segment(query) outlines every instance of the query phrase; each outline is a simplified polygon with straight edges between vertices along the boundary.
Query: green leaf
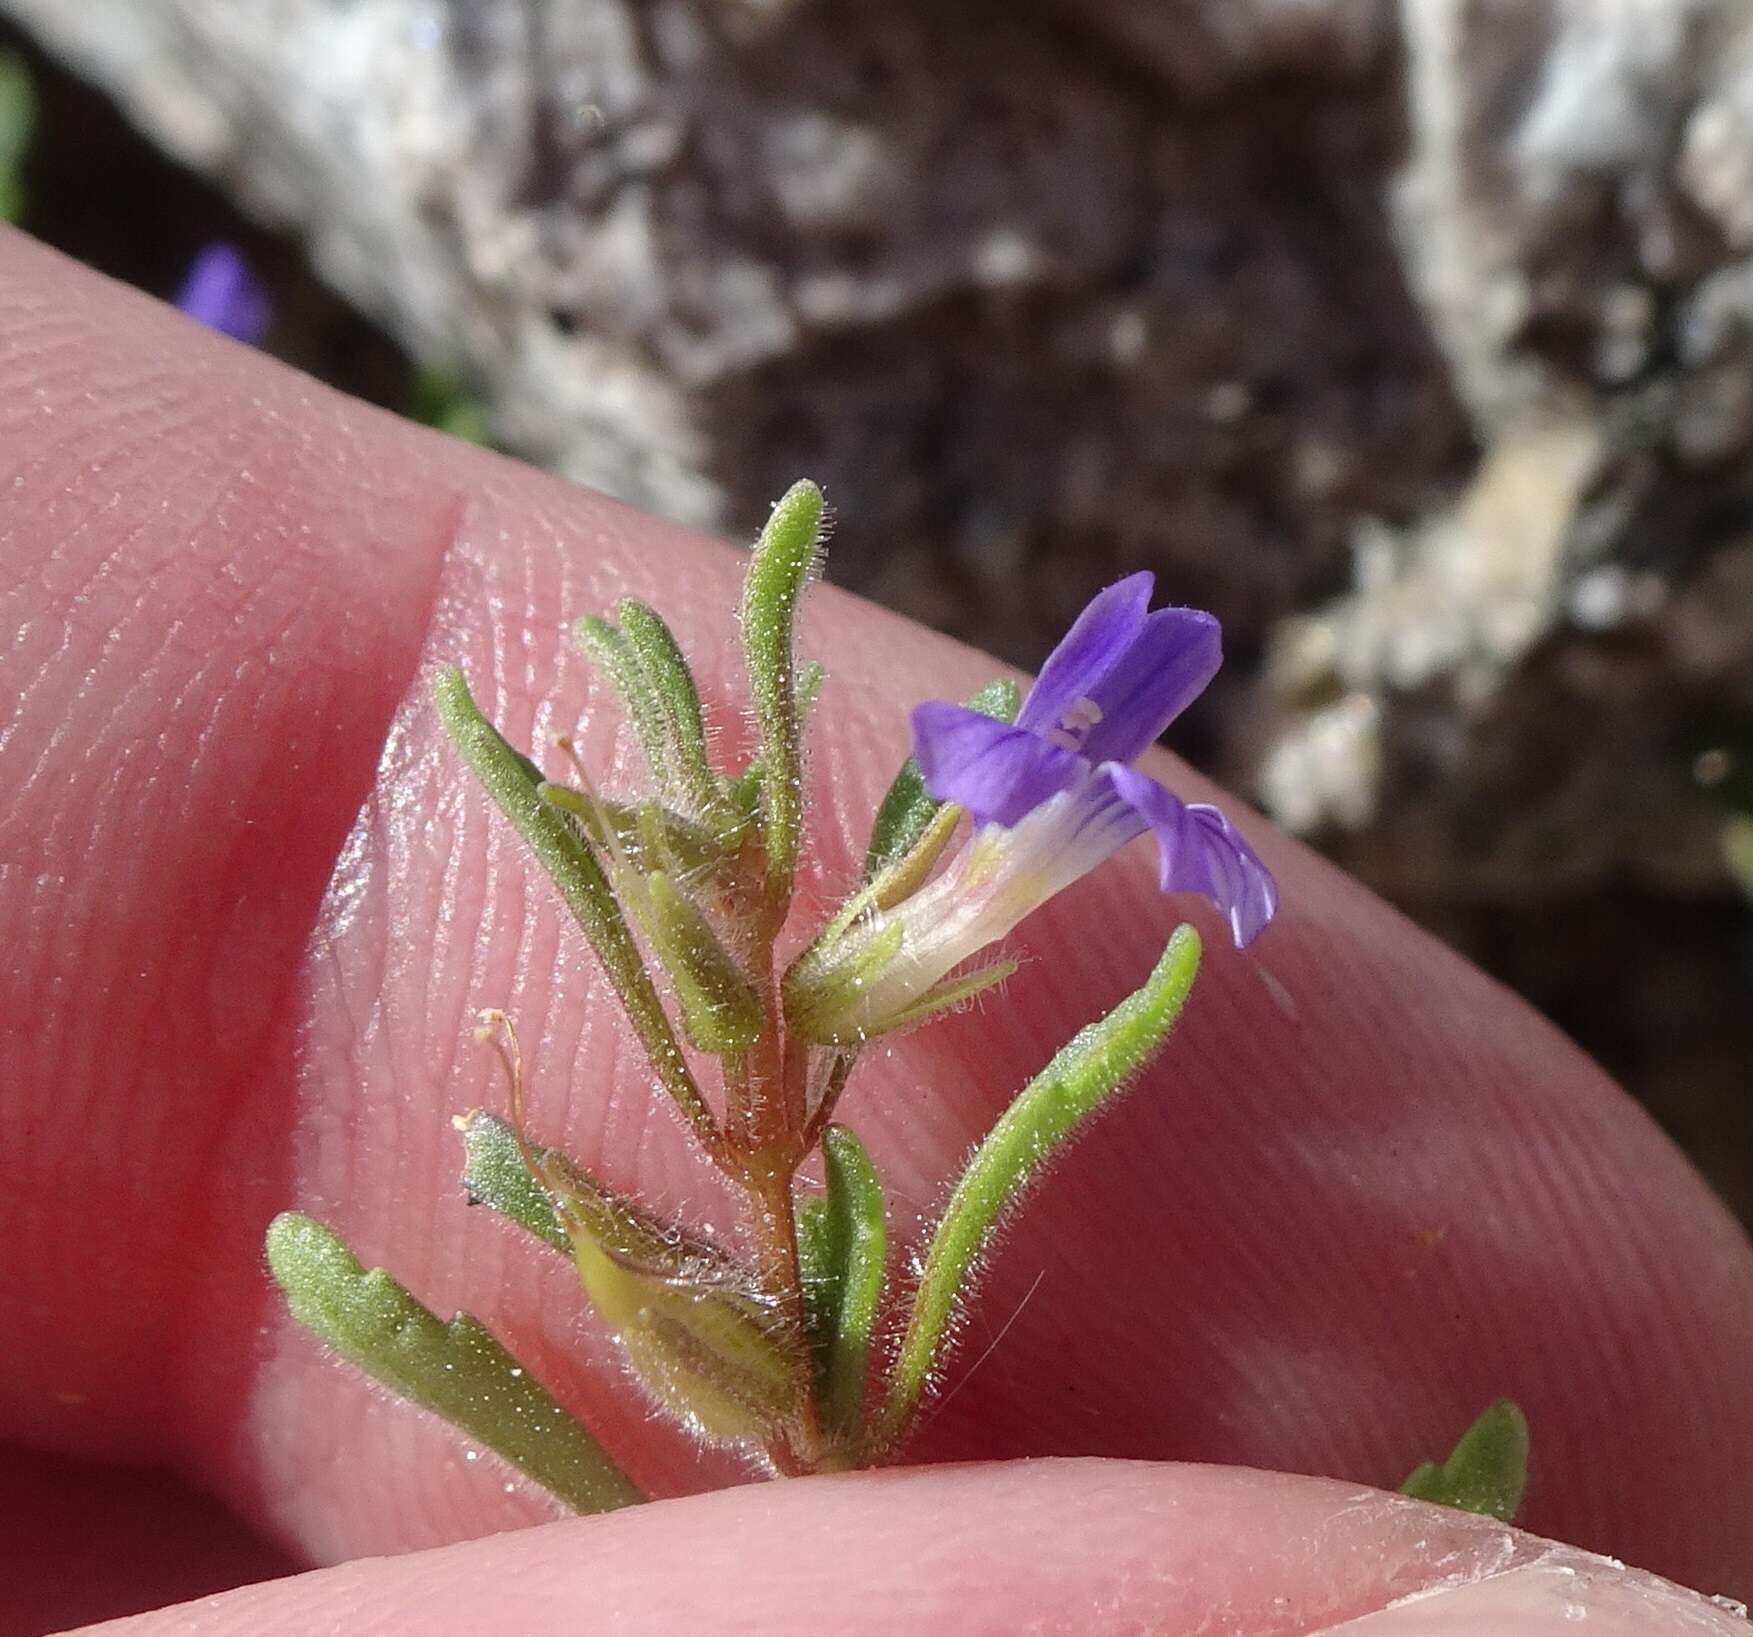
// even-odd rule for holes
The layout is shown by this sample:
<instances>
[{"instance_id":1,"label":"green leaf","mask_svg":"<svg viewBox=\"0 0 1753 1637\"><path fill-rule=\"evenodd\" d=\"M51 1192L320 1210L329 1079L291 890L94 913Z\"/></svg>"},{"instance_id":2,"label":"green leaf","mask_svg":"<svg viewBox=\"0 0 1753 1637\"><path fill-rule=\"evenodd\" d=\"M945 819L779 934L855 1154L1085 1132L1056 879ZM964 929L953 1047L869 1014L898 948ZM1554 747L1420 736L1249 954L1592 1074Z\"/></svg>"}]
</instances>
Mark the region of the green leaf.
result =
<instances>
[{"instance_id":1,"label":"green leaf","mask_svg":"<svg viewBox=\"0 0 1753 1637\"><path fill-rule=\"evenodd\" d=\"M819 661L808 660L797 667L795 689L800 730L805 723L819 696L826 677L825 669Z\"/></svg>"},{"instance_id":2,"label":"green leaf","mask_svg":"<svg viewBox=\"0 0 1753 1637\"><path fill-rule=\"evenodd\" d=\"M867 851L863 879L869 882L912 852L943 804L927 792L917 762L910 756L900 769L878 809ZM1000 678L986 685L966 701L967 708L1002 722L1014 722L1022 697L1015 681Z\"/></svg>"},{"instance_id":3,"label":"green leaf","mask_svg":"<svg viewBox=\"0 0 1753 1637\"><path fill-rule=\"evenodd\" d=\"M831 1124L823 1136L827 1193L797 1199L796 1218L807 1322L825 1414L825 1429L850 1465L857 1462L863 1440L863 1405L869 1354L886 1278L887 1238L884 1200L876 1173L863 1146L849 1128Z\"/></svg>"},{"instance_id":4,"label":"green leaf","mask_svg":"<svg viewBox=\"0 0 1753 1637\"><path fill-rule=\"evenodd\" d=\"M662 714L668 762L675 782L697 815L710 813L720 802L719 788L708 762L704 718L693 674L671 630L654 609L633 599L625 599L617 609L626 642L639 661Z\"/></svg>"},{"instance_id":5,"label":"green leaf","mask_svg":"<svg viewBox=\"0 0 1753 1637\"><path fill-rule=\"evenodd\" d=\"M38 117L38 100L34 80L23 58L14 51L0 51L0 220L15 222L22 217L26 199L22 170L33 141Z\"/></svg>"},{"instance_id":6,"label":"green leaf","mask_svg":"<svg viewBox=\"0 0 1753 1637\"><path fill-rule=\"evenodd\" d=\"M794 640L797 609L819 555L824 500L817 485L805 480L794 484L778 502L754 549L747 572L741 612L742 637L759 740L758 756L762 770L760 821L766 857L767 909L770 929L783 921L802 843L803 807L798 690L795 673Z\"/></svg>"},{"instance_id":7,"label":"green leaf","mask_svg":"<svg viewBox=\"0 0 1753 1637\"><path fill-rule=\"evenodd\" d=\"M310 1218L290 1211L275 1218L268 1228L266 1247L270 1267L297 1320L350 1363L410 1401L443 1417L472 1439L494 1451L579 1513L603 1512L646 1499L595 1440L534 1379L479 1321L464 1312L443 1323L382 1269L366 1270L332 1231Z\"/></svg>"},{"instance_id":8,"label":"green leaf","mask_svg":"<svg viewBox=\"0 0 1753 1637\"><path fill-rule=\"evenodd\" d=\"M689 1039L701 1051L724 1056L746 1050L760 1037L765 1015L752 981L725 948L699 908L664 872L651 872L644 879L649 904L648 931L653 946L673 982Z\"/></svg>"},{"instance_id":9,"label":"green leaf","mask_svg":"<svg viewBox=\"0 0 1753 1637\"><path fill-rule=\"evenodd\" d=\"M666 716L660 697L635 647L621 628L596 616L583 616L573 626L574 641L579 650L611 683L633 728L653 778L662 794L673 801L684 793L672 765Z\"/></svg>"},{"instance_id":10,"label":"green leaf","mask_svg":"<svg viewBox=\"0 0 1753 1637\"><path fill-rule=\"evenodd\" d=\"M751 824L758 815L760 795L765 781L765 767L757 754L741 773L722 781L725 795L741 824ZM808 661L798 667L796 677L797 717L800 740L807 727L810 715L825 680L825 668L817 661Z\"/></svg>"},{"instance_id":11,"label":"green leaf","mask_svg":"<svg viewBox=\"0 0 1753 1637\"><path fill-rule=\"evenodd\" d=\"M405 412L408 418L462 440L484 447L494 447L492 420L483 401L471 391L461 370L453 362L429 360L416 364L409 381Z\"/></svg>"},{"instance_id":12,"label":"green leaf","mask_svg":"<svg viewBox=\"0 0 1753 1637\"><path fill-rule=\"evenodd\" d=\"M1014 1100L976 1150L953 1193L929 1247L879 1423L877 1446L891 1450L903 1437L934 1374L967 1283L992 1232L1042 1165L1049 1161L1086 1120L1115 1098L1160 1048L1179 1017L1198 970L1202 945L1192 926L1178 927L1148 981L1104 1018L1080 1031Z\"/></svg>"},{"instance_id":13,"label":"green leaf","mask_svg":"<svg viewBox=\"0 0 1753 1637\"><path fill-rule=\"evenodd\" d=\"M1446 1461L1422 1463L1405 1481L1401 1492L1416 1498L1495 1518L1504 1523L1512 1522L1521 1505L1526 1485L1530 1438L1526 1417L1515 1403L1506 1399L1489 1406L1463 1435Z\"/></svg>"},{"instance_id":14,"label":"green leaf","mask_svg":"<svg viewBox=\"0 0 1753 1637\"><path fill-rule=\"evenodd\" d=\"M608 1188L558 1149L523 1141L510 1123L479 1108L456 1121L465 1141L464 1186L472 1203L487 1205L570 1258L573 1244L546 1183L529 1169L531 1163L564 1188L571 1210L592 1224L592 1231L635 1260L662 1262L673 1275L696 1274L712 1282L747 1282L750 1275L715 1245L677 1225L663 1220Z\"/></svg>"},{"instance_id":15,"label":"green leaf","mask_svg":"<svg viewBox=\"0 0 1753 1637\"><path fill-rule=\"evenodd\" d=\"M845 1266L845 1245L841 1233L844 1221L830 1212L827 1198L822 1195L798 1195L793 1202L806 1328L819 1383L824 1386L838 1321Z\"/></svg>"},{"instance_id":16,"label":"green leaf","mask_svg":"<svg viewBox=\"0 0 1753 1637\"><path fill-rule=\"evenodd\" d=\"M829 1283L833 1301L832 1326L824 1358L824 1408L829 1426L843 1442L856 1443L862 1432L863 1408L869 1353L884 1288L887 1258L887 1236L884 1199L876 1172L862 1143L849 1128L836 1124L828 1126L822 1147L826 1166L825 1242L833 1259Z\"/></svg>"},{"instance_id":17,"label":"green leaf","mask_svg":"<svg viewBox=\"0 0 1753 1637\"><path fill-rule=\"evenodd\" d=\"M540 795L541 777L528 758L513 749L479 711L461 671L448 666L435 677L434 693L443 723L467 764L533 851L560 891L603 966L661 1083L690 1121L709 1150L716 1151L717 1127L693 1078L643 959L595 854L575 824Z\"/></svg>"}]
</instances>

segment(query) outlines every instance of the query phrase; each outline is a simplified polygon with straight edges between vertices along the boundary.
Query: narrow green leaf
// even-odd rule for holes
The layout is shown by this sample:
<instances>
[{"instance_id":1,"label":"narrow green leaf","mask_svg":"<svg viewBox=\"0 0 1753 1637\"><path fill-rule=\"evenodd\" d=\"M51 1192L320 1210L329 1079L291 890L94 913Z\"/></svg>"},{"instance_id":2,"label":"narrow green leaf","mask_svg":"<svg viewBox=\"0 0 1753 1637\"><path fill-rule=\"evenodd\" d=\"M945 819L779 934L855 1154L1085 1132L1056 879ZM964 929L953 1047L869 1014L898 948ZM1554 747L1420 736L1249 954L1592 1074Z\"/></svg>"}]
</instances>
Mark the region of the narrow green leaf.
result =
<instances>
[{"instance_id":1,"label":"narrow green leaf","mask_svg":"<svg viewBox=\"0 0 1753 1637\"><path fill-rule=\"evenodd\" d=\"M540 775L528 758L515 751L479 711L461 671L448 666L435 677L434 692L441 718L463 758L532 850L560 891L603 966L660 1081L710 1148L717 1140L716 1125L693 1078L651 978L597 858L576 825L540 795Z\"/></svg>"},{"instance_id":2,"label":"narrow green leaf","mask_svg":"<svg viewBox=\"0 0 1753 1637\"><path fill-rule=\"evenodd\" d=\"M672 980L689 1039L700 1051L721 1055L747 1050L761 1034L765 1015L752 981L728 952L701 911L665 872L653 871L644 877L649 904L649 937Z\"/></svg>"},{"instance_id":3,"label":"narrow green leaf","mask_svg":"<svg viewBox=\"0 0 1753 1637\"><path fill-rule=\"evenodd\" d=\"M462 370L451 360L428 359L414 365L406 392L404 412L408 418L457 438L484 447L494 447L492 418L483 400L472 392Z\"/></svg>"},{"instance_id":4,"label":"narrow green leaf","mask_svg":"<svg viewBox=\"0 0 1753 1637\"><path fill-rule=\"evenodd\" d=\"M862 1143L849 1128L834 1123L825 1132L827 1242L838 1261L838 1276L833 1282L837 1308L826 1359L824 1405L828 1422L843 1440L857 1440L862 1430L864 1397L869 1353L884 1287L887 1257L887 1236L884 1200L877 1174Z\"/></svg>"},{"instance_id":5,"label":"narrow green leaf","mask_svg":"<svg viewBox=\"0 0 1753 1637\"><path fill-rule=\"evenodd\" d=\"M822 492L806 479L793 485L777 503L754 549L746 577L741 615L742 635L755 719L759 730L759 755L763 779L760 818L766 857L768 915L773 926L782 920L789 900L801 845L803 806L798 697L795 673L794 640L797 609L819 553L824 505Z\"/></svg>"},{"instance_id":6,"label":"narrow green leaf","mask_svg":"<svg viewBox=\"0 0 1753 1637\"><path fill-rule=\"evenodd\" d=\"M765 765L757 755L742 772L723 781L724 793L738 819L745 824L752 823L758 814L760 796L765 780ZM807 661L797 669L796 683L798 733L801 740L808 725L810 714L825 680L825 668L817 661Z\"/></svg>"},{"instance_id":7,"label":"narrow green leaf","mask_svg":"<svg viewBox=\"0 0 1753 1637\"><path fill-rule=\"evenodd\" d=\"M928 793L916 761L910 756L900 769L878 809L867 851L863 878L867 883L906 856L921 839L942 804ZM1006 723L1014 721L1022 699L1016 682L1001 678L987 684L966 701L967 708Z\"/></svg>"},{"instance_id":8,"label":"narrow green leaf","mask_svg":"<svg viewBox=\"0 0 1753 1637\"><path fill-rule=\"evenodd\" d=\"M623 629L596 616L582 616L573 627L574 642L582 654L611 682L638 740L654 781L665 796L673 800L686 794L673 764L664 704L636 649Z\"/></svg>"},{"instance_id":9,"label":"narrow green leaf","mask_svg":"<svg viewBox=\"0 0 1753 1637\"><path fill-rule=\"evenodd\" d=\"M838 1323L846 1259L844 1237L846 1218L831 1212L826 1196L800 1195L793 1202L806 1326L819 1383L824 1389Z\"/></svg>"},{"instance_id":10,"label":"narrow green leaf","mask_svg":"<svg viewBox=\"0 0 1753 1637\"><path fill-rule=\"evenodd\" d=\"M669 761L678 785L696 814L709 814L719 804L718 784L709 766L703 712L693 674L670 628L651 607L628 598L617 607L623 636L642 667L663 716Z\"/></svg>"},{"instance_id":11,"label":"narrow green leaf","mask_svg":"<svg viewBox=\"0 0 1753 1637\"><path fill-rule=\"evenodd\" d=\"M1191 925L1178 927L1147 983L1102 1019L1080 1031L1014 1100L976 1150L953 1193L929 1246L875 1439L879 1448L893 1448L904 1434L932 1378L966 1284L992 1232L1040 1167L1057 1153L1079 1126L1116 1096L1160 1048L1179 1017L1198 970L1202 946Z\"/></svg>"},{"instance_id":12,"label":"narrow green leaf","mask_svg":"<svg viewBox=\"0 0 1753 1637\"><path fill-rule=\"evenodd\" d=\"M808 660L797 667L795 685L796 705L800 729L806 724L809 715L819 696L826 677L825 667L818 661Z\"/></svg>"},{"instance_id":13,"label":"narrow green leaf","mask_svg":"<svg viewBox=\"0 0 1753 1637\"><path fill-rule=\"evenodd\" d=\"M382 1269L366 1271L337 1236L310 1217L288 1211L269 1224L266 1246L270 1267L297 1320L350 1363L410 1401L445 1418L469 1438L491 1449L579 1513L602 1512L641 1501L645 1498L596 1441L534 1379L479 1321L464 1312L443 1323Z\"/></svg>"},{"instance_id":14,"label":"narrow green leaf","mask_svg":"<svg viewBox=\"0 0 1753 1637\"><path fill-rule=\"evenodd\" d=\"M1416 1498L1495 1518L1504 1523L1512 1522L1521 1505L1526 1485L1530 1438L1526 1417L1515 1403L1506 1399L1489 1406L1462 1436L1446 1461L1422 1463L1405 1481L1401 1492Z\"/></svg>"},{"instance_id":15,"label":"narrow green leaf","mask_svg":"<svg viewBox=\"0 0 1753 1637\"><path fill-rule=\"evenodd\" d=\"M471 1201L498 1211L569 1258L573 1243L546 1183L530 1171L526 1159L563 1188L569 1211L589 1223L592 1232L620 1257L647 1268L662 1268L669 1277L692 1278L711 1284L749 1284L752 1276L722 1249L685 1228L662 1219L604 1185L558 1149L521 1141L514 1127L497 1116L478 1108L456 1122L465 1140L464 1186Z\"/></svg>"}]
</instances>

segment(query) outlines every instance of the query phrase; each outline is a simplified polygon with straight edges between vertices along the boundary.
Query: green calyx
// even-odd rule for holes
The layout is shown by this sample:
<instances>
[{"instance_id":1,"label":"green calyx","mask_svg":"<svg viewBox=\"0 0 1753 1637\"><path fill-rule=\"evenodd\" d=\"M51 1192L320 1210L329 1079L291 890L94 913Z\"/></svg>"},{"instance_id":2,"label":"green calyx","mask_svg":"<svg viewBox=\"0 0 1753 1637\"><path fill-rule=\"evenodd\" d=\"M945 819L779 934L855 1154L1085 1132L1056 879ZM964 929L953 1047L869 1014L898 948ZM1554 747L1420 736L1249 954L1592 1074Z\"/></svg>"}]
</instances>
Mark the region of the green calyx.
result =
<instances>
[{"instance_id":1,"label":"green calyx","mask_svg":"<svg viewBox=\"0 0 1753 1637\"><path fill-rule=\"evenodd\" d=\"M751 980L724 946L702 912L665 872L653 872L644 877L647 928L653 947L672 980L689 1040L701 1051L723 1055L746 1050L759 1038L764 1021L761 1003Z\"/></svg>"},{"instance_id":2,"label":"green calyx","mask_svg":"<svg viewBox=\"0 0 1753 1637\"><path fill-rule=\"evenodd\" d=\"M604 1210L604 1192L596 1185L581 1190L564 1171L544 1165L540 1179L569 1242L575 1267L592 1304L615 1333L635 1377L653 1401L708 1443L769 1445L785 1437L803 1402L806 1364L753 1277L730 1258L672 1230L658 1229L644 1212Z\"/></svg>"},{"instance_id":3,"label":"green calyx","mask_svg":"<svg viewBox=\"0 0 1753 1637\"><path fill-rule=\"evenodd\" d=\"M897 920L872 930L862 928L827 945L816 945L790 967L782 979L782 1000L787 1026L806 1039L819 1044L849 1044L865 1037L855 1024L862 994L901 952L905 930Z\"/></svg>"},{"instance_id":4,"label":"green calyx","mask_svg":"<svg viewBox=\"0 0 1753 1637\"><path fill-rule=\"evenodd\" d=\"M824 1044L847 1044L918 1024L962 1004L1012 974L1016 963L1002 960L946 980L905 1004L879 1014L866 1002L866 993L891 961L903 954L904 931L899 922L879 920L883 912L903 903L927 883L964 818L963 809L930 796L916 763L910 757L889 787L874 824L861 883L787 972L783 984L787 1022L807 1039ZM999 679L977 691L966 706L1000 721L1013 720L1020 703L1020 691L1009 679Z\"/></svg>"}]
</instances>

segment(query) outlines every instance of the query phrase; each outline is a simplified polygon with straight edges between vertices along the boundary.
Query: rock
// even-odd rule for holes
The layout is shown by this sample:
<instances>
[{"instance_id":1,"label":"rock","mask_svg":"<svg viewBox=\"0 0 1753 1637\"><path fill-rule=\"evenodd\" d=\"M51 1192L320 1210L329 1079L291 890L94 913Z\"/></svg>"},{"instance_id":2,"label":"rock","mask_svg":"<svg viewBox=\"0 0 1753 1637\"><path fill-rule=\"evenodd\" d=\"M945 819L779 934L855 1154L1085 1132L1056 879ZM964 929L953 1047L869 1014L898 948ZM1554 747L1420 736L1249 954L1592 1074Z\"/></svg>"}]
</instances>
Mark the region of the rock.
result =
<instances>
[{"instance_id":1,"label":"rock","mask_svg":"<svg viewBox=\"0 0 1753 1637\"><path fill-rule=\"evenodd\" d=\"M1625 867L1693 887L1722 882L1719 812L1691 775L1694 755L1751 709L1749 523L1753 441L1753 17L1738 0L1404 0L1396 18L1380 0L1055 0L1036 10L883 0L579 0L562 7L433 0L290 0L271 11L215 0L3 0L13 13L107 84L179 156L227 180L261 213L305 232L326 274L419 351L461 357L485 384L503 436L523 454L644 506L717 529L748 532L795 472L821 476L840 513L836 572L849 583L1027 663L1098 583L1123 566L1158 566L1173 595L1217 608L1242 659L1276 636L1261 709L1231 681L1201 748L1235 771L1256 767L1272 809L1405 898L1558 892Z\"/></svg>"},{"instance_id":2,"label":"rock","mask_svg":"<svg viewBox=\"0 0 1753 1637\"><path fill-rule=\"evenodd\" d=\"M1682 892L1721 889L1725 812L1694 775L1697 757L1727 733L1734 749L1753 736L1753 427L1753 230L1753 11L1714 0L1609 0L1502 8L1429 0L1404 8L1412 142L1394 201L1406 265L1484 450L1478 470L1457 498L1401 529L1368 519L1355 530L1353 589L1337 602L1282 627L1275 642L1276 716L1264 779L1270 803L1398 897L1431 909L1482 897L1525 902L1630 872Z\"/></svg>"},{"instance_id":3,"label":"rock","mask_svg":"<svg viewBox=\"0 0 1753 1637\"><path fill-rule=\"evenodd\" d=\"M1172 595L1218 607L1245 657L1273 620L1338 582L1354 515L1413 516L1465 468L1468 433L1404 284L1380 205L1397 120L1377 0L1151 0L944 7L925 0L572 0L562 7L435 0L286 0L270 10L210 0L3 0L7 10L115 93L178 156L223 179L260 214L304 233L327 276L417 351L460 358L486 387L502 436L521 454L653 510L744 535L799 471L824 479L841 519L834 572L848 583L1024 662L1038 659L1070 612L1120 566L1155 565Z\"/></svg>"},{"instance_id":4,"label":"rock","mask_svg":"<svg viewBox=\"0 0 1753 1637\"><path fill-rule=\"evenodd\" d=\"M1379 68L1393 33L1391 0L1052 0L1068 23L1108 41L1127 62L1153 74L1182 95L1207 98L1224 94L1251 78L1285 71L1305 80L1354 79Z\"/></svg>"}]
</instances>

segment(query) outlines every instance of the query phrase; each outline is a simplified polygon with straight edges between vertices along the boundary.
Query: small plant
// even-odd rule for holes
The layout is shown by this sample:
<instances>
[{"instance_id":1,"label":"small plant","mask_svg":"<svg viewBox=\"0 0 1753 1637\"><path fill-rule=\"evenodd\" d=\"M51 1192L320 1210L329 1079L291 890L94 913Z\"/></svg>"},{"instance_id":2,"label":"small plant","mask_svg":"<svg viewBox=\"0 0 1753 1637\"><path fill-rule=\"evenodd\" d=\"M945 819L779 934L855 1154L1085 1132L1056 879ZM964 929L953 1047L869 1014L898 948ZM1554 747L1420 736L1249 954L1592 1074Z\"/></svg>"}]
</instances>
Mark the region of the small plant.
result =
<instances>
[{"instance_id":1,"label":"small plant","mask_svg":"<svg viewBox=\"0 0 1753 1637\"><path fill-rule=\"evenodd\" d=\"M889 1249L882 1184L866 1148L836 1111L869 1040L928 1023L998 985L1015 967L992 950L1026 915L1143 833L1157 840L1162 891L1205 895L1245 946L1273 919L1277 892L1266 868L1217 808L1187 803L1131 765L1212 678L1222 658L1218 622L1197 609L1149 609L1152 576L1139 573L1102 592L1081 615L1027 696L998 681L964 704L923 703L912 714L914 752L877 810L860 878L795 959L776 957L809 834L803 768L807 724L824 672L794 655L798 606L821 556L823 496L806 481L781 498L749 561L739 618L757 751L746 767L715 768L691 668L662 617L636 600L577 625L577 644L618 695L650 774L642 791L604 791L563 739L567 777L551 779L486 721L458 670L437 676L436 705L458 751L553 881L587 938L663 1093L744 1202L742 1241L731 1247L616 1194L526 1128L524 1067L510 1019L484 1011L479 1030L507 1068L510 1119L477 1110L460 1117L465 1190L570 1260L649 1399L695 1441L741 1448L776 1475L880 1465L897 1457L939 1377L984 1246L1043 1165L1124 1089L1163 1046L1188 999L1202 954L1194 928L1180 925L1140 989L1075 1036L1012 1101L974 1153L906 1276ZM578 1511L600 1510L642 1498L605 1451L474 1318L439 1321L383 1271L365 1271L328 1228L290 1213L269 1228L269 1261L298 1318L345 1358L502 1455ZM825 1184L799 1181L814 1158Z\"/></svg>"}]
</instances>

